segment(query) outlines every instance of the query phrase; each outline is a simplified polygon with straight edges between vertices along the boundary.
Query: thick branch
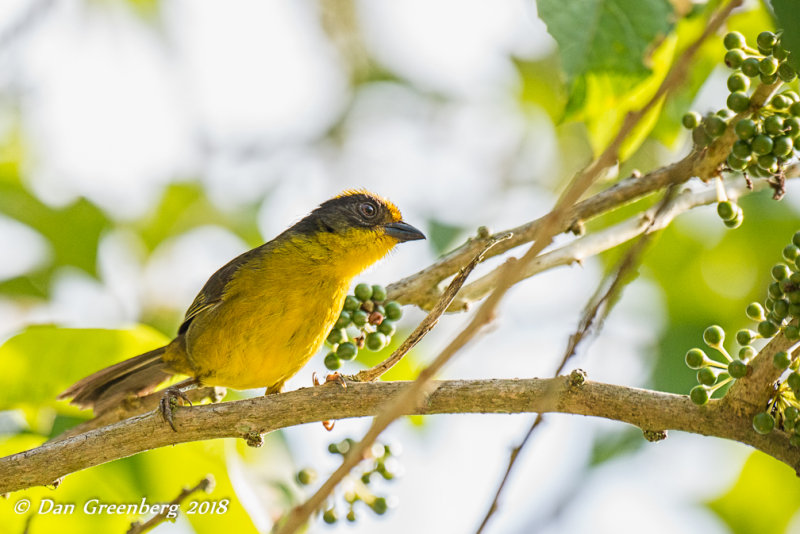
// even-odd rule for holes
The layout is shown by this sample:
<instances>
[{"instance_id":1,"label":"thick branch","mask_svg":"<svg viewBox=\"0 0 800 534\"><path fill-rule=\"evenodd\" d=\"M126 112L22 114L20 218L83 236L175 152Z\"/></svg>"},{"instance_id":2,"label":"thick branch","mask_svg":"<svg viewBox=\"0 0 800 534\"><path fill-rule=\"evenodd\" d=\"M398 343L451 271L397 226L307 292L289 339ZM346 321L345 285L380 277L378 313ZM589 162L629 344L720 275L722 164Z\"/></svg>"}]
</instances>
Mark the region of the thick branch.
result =
<instances>
[{"instance_id":1,"label":"thick branch","mask_svg":"<svg viewBox=\"0 0 800 534\"><path fill-rule=\"evenodd\" d=\"M151 449L192 441L231 437L247 437L305 423L376 415L385 404L395 398L409 386L410 382L374 382L370 383L350 383L344 389L336 383L251 399L178 409L174 415L178 432L172 431L155 411L102 428L0 459L0 494L50 483L68 474ZM632 424L646 430L678 430L736 440L761 450L797 469L800 464L800 449L789 446L787 434L777 431L763 437L753 431L750 418L731 413L717 400L703 407L696 407L684 396L587 381L581 386L571 386L567 376L550 379L507 379L434 382L435 389L422 407L407 412L421 414L558 412L602 417Z\"/></svg>"}]
</instances>

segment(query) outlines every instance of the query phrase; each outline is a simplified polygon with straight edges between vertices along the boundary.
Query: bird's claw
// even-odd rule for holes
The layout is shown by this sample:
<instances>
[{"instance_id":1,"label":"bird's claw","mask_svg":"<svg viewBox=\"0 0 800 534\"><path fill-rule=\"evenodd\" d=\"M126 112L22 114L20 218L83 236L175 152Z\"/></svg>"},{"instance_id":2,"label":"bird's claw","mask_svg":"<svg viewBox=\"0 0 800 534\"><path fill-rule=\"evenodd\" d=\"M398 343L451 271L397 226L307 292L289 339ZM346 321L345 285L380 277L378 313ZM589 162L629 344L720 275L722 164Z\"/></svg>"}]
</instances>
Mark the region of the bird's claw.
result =
<instances>
[{"instance_id":1,"label":"bird's claw","mask_svg":"<svg viewBox=\"0 0 800 534\"><path fill-rule=\"evenodd\" d=\"M187 403L190 407L192 404L188 396L180 388L173 386L164 389L164 394L159 403L159 410L164 421L169 424L173 431L177 431L173 418L174 412L180 404Z\"/></svg>"}]
</instances>

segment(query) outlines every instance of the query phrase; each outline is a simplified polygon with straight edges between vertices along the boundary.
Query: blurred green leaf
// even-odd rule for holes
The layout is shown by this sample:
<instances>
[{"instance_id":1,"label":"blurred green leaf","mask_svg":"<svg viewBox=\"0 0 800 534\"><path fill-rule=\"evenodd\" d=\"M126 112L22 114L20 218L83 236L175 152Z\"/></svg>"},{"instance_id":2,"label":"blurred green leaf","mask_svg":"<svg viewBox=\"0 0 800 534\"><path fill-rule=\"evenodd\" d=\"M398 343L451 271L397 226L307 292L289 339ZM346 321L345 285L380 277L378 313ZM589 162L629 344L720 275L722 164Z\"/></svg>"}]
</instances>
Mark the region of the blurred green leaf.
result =
<instances>
[{"instance_id":1,"label":"blurred green leaf","mask_svg":"<svg viewBox=\"0 0 800 534\"><path fill-rule=\"evenodd\" d=\"M466 231L464 227L452 225L433 219L429 219L427 225L428 231L427 233L429 242L437 254L442 254L450 250L459 238L463 237Z\"/></svg>"},{"instance_id":2,"label":"blurred green leaf","mask_svg":"<svg viewBox=\"0 0 800 534\"><path fill-rule=\"evenodd\" d=\"M685 129L681 123L682 117L690 108L698 92L716 66L718 66L725 51L720 39L713 37L705 40L695 54L691 67L687 72L685 81L679 86L672 89L667 97L661 112L651 134L651 136L670 148L674 148ZM715 10L715 7L707 6L703 14L691 15L680 20L676 27L675 33L677 37L675 56L682 54L688 46L694 43L706 28L708 19Z\"/></svg>"},{"instance_id":3,"label":"blurred green leaf","mask_svg":"<svg viewBox=\"0 0 800 534\"><path fill-rule=\"evenodd\" d=\"M797 0L772 0L772 6L777 22L777 27L783 31L781 39L781 43L785 49L791 52L787 62L796 70L800 70L800 7Z\"/></svg>"},{"instance_id":4,"label":"blurred green leaf","mask_svg":"<svg viewBox=\"0 0 800 534\"><path fill-rule=\"evenodd\" d=\"M761 452L754 452L748 458L736 483L725 494L706 504L729 526L733 534L785 533L789 522L800 507L800 484L793 469Z\"/></svg>"},{"instance_id":5,"label":"blurred green leaf","mask_svg":"<svg viewBox=\"0 0 800 534\"><path fill-rule=\"evenodd\" d=\"M590 467L596 467L601 465L620 456L628 455L637 450L646 442L642 435L641 431L637 429L626 429L598 436L594 441L589 462Z\"/></svg>"},{"instance_id":6,"label":"blurred green leaf","mask_svg":"<svg viewBox=\"0 0 800 534\"><path fill-rule=\"evenodd\" d=\"M164 345L170 340L152 328L142 325L123 330L87 329L74 329L43 325L29 327L0 346L0 359L3 363L3 371L0 375L0 409L18 406L59 406L61 410L66 410L66 403L55 401L55 396L77 380L106 366Z\"/></svg>"},{"instance_id":7,"label":"blurred green leaf","mask_svg":"<svg viewBox=\"0 0 800 534\"><path fill-rule=\"evenodd\" d=\"M157 206L146 216L134 225L135 230L139 233L148 249L152 250L166 239L183 233L201 225L216 224L234 231L249 244L254 246L263 242L256 225L256 205L246 209L240 209L235 212L222 212L209 199L205 191L200 184L193 182L171 183L165 190Z\"/></svg>"},{"instance_id":8,"label":"blurred green leaf","mask_svg":"<svg viewBox=\"0 0 800 534\"><path fill-rule=\"evenodd\" d=\"M597 72L646 76L649 70L644 61L647 53L657 37L666 35L671 26L672 5L666 0L576 0L565 2L558 0L537 0L538 14L547 26L548 31L558 43L563 66L570 80L589 72Z\"/></svg>"},{"instance_id":9,"label":"blurred green leaf","mask_svg":"<svg viewBox=\"0 0 800 534\"><path fill-rule=\"evenodd\" d=\"M520 80L520 86L518 92L518 98L523 107L535 106L548 114L552 122L557 123L562 120L567 101L567 97L560 67L555 56L551 55L543 59L533 61L515 57L511 58Z\"/></svg>"}]
</instances>

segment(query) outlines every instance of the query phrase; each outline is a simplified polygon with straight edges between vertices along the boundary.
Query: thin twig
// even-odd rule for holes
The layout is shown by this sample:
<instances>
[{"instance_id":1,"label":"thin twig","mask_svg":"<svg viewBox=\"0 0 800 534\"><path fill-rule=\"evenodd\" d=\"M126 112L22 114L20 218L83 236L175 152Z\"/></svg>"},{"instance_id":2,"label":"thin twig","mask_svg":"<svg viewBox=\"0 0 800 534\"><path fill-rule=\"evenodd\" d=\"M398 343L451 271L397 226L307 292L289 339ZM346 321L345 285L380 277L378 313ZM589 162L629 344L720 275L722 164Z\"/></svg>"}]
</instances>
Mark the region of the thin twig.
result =
<instances>
[{"instance_id":1,"label":"thin twig","mask_svg":"<svg viewBox=\"0 0 800 534\"><path fill-rule=\"evenodd\" d=\"M203 491L208 494L213 490L215 483L214 478L210 473L192 488L184 488L166 507L162 507L161 511L145 522L143 523L136 521L131 524L126 534L143 534L150 531L158 525L169 519L168 515L173 507L179 507L182 502L192 494L199 491Z\"/></svg>"},{"instance_id":2,"label":"thin twig","mask_svg":"<svg viewBox=\"0 0 800 534\"><path fill-rule=\"evenodd\" d=\"M497 244L511 237L511 233L497 236L490 239L483 251L479 254L463 268L459 272L453 279L436 304L420 324L386 360L369 369L362 370L357 374L346 378L363 382L376 380L400 361L406 353L418 343L437 323L441 316L448 307L467 279L482 256L491 248Z\"/></svg>"}]
</instances>

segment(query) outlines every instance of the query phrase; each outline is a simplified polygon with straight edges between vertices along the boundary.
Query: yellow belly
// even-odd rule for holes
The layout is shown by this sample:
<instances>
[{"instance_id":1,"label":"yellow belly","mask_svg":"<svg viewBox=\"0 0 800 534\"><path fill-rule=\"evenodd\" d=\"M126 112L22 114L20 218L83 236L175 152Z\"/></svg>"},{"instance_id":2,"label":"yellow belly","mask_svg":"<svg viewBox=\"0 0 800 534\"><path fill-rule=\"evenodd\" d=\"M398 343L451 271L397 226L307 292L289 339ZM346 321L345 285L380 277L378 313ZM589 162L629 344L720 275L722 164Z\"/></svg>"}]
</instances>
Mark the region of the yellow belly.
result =
<instances>
[{"instance_id":1,"label":"yellow belly","mask_svg":"<svg viewBox=\"0 0 800 534\"><path fill-rule=\"evenodd\" d=\"M257 291L232 296L191 325L186 337L186 352L194 373L204 385L231 387L237 389L264 388L279 389L286 380L298 372L318 350L338 317L350 280L341 282L315 283L302 284L303 289L287 291L285 283L273 288L263 286Z\"/></svg>"}]
</instances>

